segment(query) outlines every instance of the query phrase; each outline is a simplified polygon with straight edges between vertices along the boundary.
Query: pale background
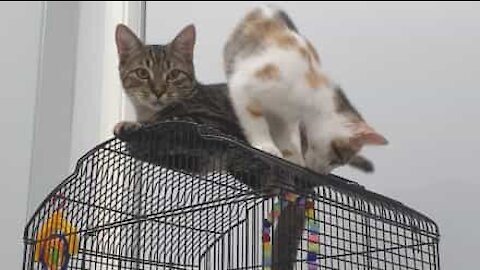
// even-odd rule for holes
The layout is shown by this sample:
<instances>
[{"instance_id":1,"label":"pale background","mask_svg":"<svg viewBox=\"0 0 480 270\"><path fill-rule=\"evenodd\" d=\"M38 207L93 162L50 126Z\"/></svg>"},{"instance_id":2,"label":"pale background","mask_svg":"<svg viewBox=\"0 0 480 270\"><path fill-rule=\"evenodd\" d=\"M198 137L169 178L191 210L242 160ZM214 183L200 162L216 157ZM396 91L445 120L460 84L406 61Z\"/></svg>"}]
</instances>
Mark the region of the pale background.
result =
<instances>
[{"instance_id":1,"label":"pale background","mask_svg":"<svg viewBox=\"0 0 480 270\"><path fill-rule=\"evenodd\" d=\"M42 18L42 3L9 3L1 2L0 7L0 51L2 55L0 65L0 75L2 88L0 92L0 168L1 176L0 199L0 257L2 269L19 269L22 256L22 244L23 228L25 224L30 170L32 163L32 155L35 105L36 101L37 80L41 34L39 25Z\"/></svg>"},{"instance_id":2,"label":"pale background","mask_svg":"<svg viewBox=\"0 0 480 270\"><path fill-rule=\"evenodd\" d=\"M480 249L480 184L477 155L480 151L480 3L434 2L397 3L351 2L283 2L279 4L288 11L302 33L312 40L319 51L324 69L343 86L352 101L372 125L384 133L391 143L388 147L367 149L365 153L376 163L377 172L371 176L347 169L335 172L359 182L369 189L396 199L423 212L439 223L441 236L442 269L478 269L478 253ZM221 53L223 45L233 26L253 3L245 2L147 2L146 39L148 43L163 43L171 39L187 23L196 23L198 34L195 61L198 78L204 82L215 82L224 81Z\"/></svg>"},{"instance_id":3,"label":"pale background","mask_svg":"<svg viewBox=\"0 0 480 270\"><path fill-rule=\"evenodd\" d=\"M324 68L345 88L350 98L376 128L385 133L391 143L389 147L367 149L366 154L376 162L377 172L373 175L366 175L350 170L341 170L337 173L360 182L368 188L404 202L430 216L439 223L442 235L442 269L477 269L477 253L480 249L480 198L478 194L480 189L477 154L480 149L480 101L480 51L480 3L417 3L330 3L281 3L289 11L301 30L311 39L320 52ZM118 119L132 116L125 109L115 70L116 62L113 34L114 25L134 13L121 8L125 5L138 5L138 1L98 2L64 2L43 1L39 2L0 2L0 76L2 88L0 92L0 171L2 175L0 194L0 259L3 269L20 269L23 248L22 233L26 220L51 189L67 176L78 158L93 146L111 136L110 130ZM224 81L221 65L221 51L228 32L252 3L244 2L216 3L147 2L147 40L154 43L169 40L187 23L194 22L199 30L196 63L199 76L204 82Z\"/></svg>"}]
</instances>

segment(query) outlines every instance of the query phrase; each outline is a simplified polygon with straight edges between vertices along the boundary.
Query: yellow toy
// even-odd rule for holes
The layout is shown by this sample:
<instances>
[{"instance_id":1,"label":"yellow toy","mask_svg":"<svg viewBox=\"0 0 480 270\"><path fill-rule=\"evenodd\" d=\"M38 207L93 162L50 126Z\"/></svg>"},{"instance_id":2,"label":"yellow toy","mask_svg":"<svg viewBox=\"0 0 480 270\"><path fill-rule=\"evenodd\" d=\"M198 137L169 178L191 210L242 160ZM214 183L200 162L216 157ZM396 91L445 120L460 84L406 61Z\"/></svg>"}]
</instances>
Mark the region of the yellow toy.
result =
<instances>
[{"instance_id":1,"label":"yellow toy","mask_svg":"<svg viewBox=\"0 0 480 270\"><path fill-rule=\"evenodd\" d=\"M34 257L35 261L40 262L44 265L44 268L51 269L64 269L70 256L77 254L79 251L79 237L77 234L77 230L65 217L62 210L56 210L40 227L36 238L35 255Z\"/></svg>"}]
</instances>

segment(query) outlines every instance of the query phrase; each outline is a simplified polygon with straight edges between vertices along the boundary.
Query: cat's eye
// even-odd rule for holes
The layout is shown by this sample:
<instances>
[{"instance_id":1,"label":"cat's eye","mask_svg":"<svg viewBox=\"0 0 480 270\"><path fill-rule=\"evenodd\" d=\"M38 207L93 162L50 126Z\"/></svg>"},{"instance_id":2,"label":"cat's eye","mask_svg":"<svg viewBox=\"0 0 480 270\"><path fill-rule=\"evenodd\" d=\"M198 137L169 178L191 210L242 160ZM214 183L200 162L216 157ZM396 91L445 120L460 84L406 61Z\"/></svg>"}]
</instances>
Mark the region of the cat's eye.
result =
<instances>
[{"instance_id":1,"label":"cat's eye","mask_svg":"<svg viewBox=\"0 0 480 270\"><path fill-rule=\"evenodd\" d=\"M148 79L150 76L149 72L147 72L149 71L143 68L139 68L135 70L136 75L141 79Z\"/></svg>"},{"instance_id":2,"label":"cat's eye","mask_svg":"<svg viewBox=\"0 0 480 270\"><path fill-rule=\"evenodd\" d=\"M171 80L170 81L175 79L183 72L179 71L181 70L175 69L170 72L169 73L167 76L167 80Z\"/></svg>"}]
</instances>

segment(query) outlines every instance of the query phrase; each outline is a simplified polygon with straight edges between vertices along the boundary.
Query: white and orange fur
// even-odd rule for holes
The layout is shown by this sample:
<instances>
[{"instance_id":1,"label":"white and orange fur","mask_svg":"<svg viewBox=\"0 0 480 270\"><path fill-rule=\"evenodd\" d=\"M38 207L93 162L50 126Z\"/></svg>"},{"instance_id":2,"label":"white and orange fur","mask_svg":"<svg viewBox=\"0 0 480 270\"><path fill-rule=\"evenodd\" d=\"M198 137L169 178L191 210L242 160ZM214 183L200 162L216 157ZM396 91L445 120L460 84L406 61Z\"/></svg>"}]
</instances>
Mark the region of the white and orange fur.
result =
<instances>
[{"instance_id":1,"label":"white and orange fur","mask_svg":"<svg viewBox=\"0 0 480 270\"><path fill-rule=\"evenodd\" d=\"M339 100L351 106L341 90L321 71L318 54L308 40L299 34L296 28L284 12L269 6L253 9L246 15L234 31L226 45L224 53L225 66L231 100L247 138L254 147L324 174L331 172L334 168L348 163L361 149L365 145L387 145L387 140L368 125L353 107L343 111L339 110ZM299 127L301 123L305 128L305 132L307 148L302 150ZM332 151L332 143L339 143L341 148L347 146L346 155L339 155L338 151Z\"/></svg>"}]
</instances>

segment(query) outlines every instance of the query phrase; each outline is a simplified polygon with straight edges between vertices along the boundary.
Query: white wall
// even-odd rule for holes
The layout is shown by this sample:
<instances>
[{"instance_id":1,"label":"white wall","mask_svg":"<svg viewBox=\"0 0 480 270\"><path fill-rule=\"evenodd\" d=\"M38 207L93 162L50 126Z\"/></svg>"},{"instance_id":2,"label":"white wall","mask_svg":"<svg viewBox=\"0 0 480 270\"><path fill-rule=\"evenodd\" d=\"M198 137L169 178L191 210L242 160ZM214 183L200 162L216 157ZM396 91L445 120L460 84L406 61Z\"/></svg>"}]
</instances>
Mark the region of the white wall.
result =
<instances>
[{"instance_id":1,"label":"white wall","mask_svg":"<svg viewBox=\"0 0 480 270\"><path fill-rule=\"evenodd\" d=\"M23 252L23 244L22 240L27 208L27 197L31 160L34 125L34 108L36 97L40 46L43 15L43 2L27 2L0 2L0 50L1 54L0 73L1 82L0 101L0 124L1 128L0 145L0 171L2 175L0 194L0 259L2 269L19 269Z\"/></svg>"},{"instance_id":2,"label":"white wall","mask_svg":"<svg viewBox=\"0 0 480 270\"><path fill-rule=\"evenodd\" d=\"M121 86L118 73L118 59L114 36L116 25L121 22L128 25L135 30L139 30L141 26L142 3L138 1L100 1L94 2L80 1L79 6L78 39L76 56L75 89L72 125L72 139L70 163L72 168L75 166L77 159L99 143L113 136L112 132L115 124L122 119L133 119L132 110L127 103L127 99Z\"/></svg>"},{"instance_id":3,"label":"white wall","mask_svg":"<svg viewBox=\"0 0 480 270\"><path fill-rule=\"evenodd\" d=\"M384 132L392 145L385 148L371 148L364 152L375 161L377 172L372 175L365 175L345 168L336 172L361 183L369 189L399 200L427 214L440 224L441 234L442 269L478 269L477 254L480 249L480 210L478 159L477 155L480 151L480 79L480 3L425 3L364 3L319 2L313 3L285 2L280 5L285 7L305 35L310 38L319 50L324 67L345 89L351 100L377 129ZM198 39L195 58L198 76L204 82L224 81L221 55L223 43L234 25L253 3L241 2L194 3L190 2L147 2L146 39L148 43L162 43L171 39L186 23L195 22L198 32Z\"/></svg>"},{"instance_id":4,"label":"white wall","mask_svg":"<svg viewBox=\"0 0 480 270\"><path fill-rule=\"evenodd\" d=\"M79 5L78 46L76 56L76 68L74 85L75 89L73 109L72 130L72 139L70 163L73 169L78 158L91 148L100 142L99 134L101 109L101 86L103 82L103 72L104 50L105 20L104 16L105 12L105 4L103 1L91 2L81 1Z\"/></svg>"},{"instance_id":5,"label":"white wall","mask_svg":"<svg viewBox=\"0 0 480 270\"><path fill-rule=\"evenodd\" d=\"M77 42L78 18L78 9L79 3L74 1L64 2L57 2L47 1L46 8L42 54L42 60L40 64L40 76L35 111L35 125L32 148L31 180L29 188L28 216L31 216L38 206L45 198L48 193L70 173L70 153L72 141L72 120L74 97L74 82Z\"/></svg>"}]
</instances>

